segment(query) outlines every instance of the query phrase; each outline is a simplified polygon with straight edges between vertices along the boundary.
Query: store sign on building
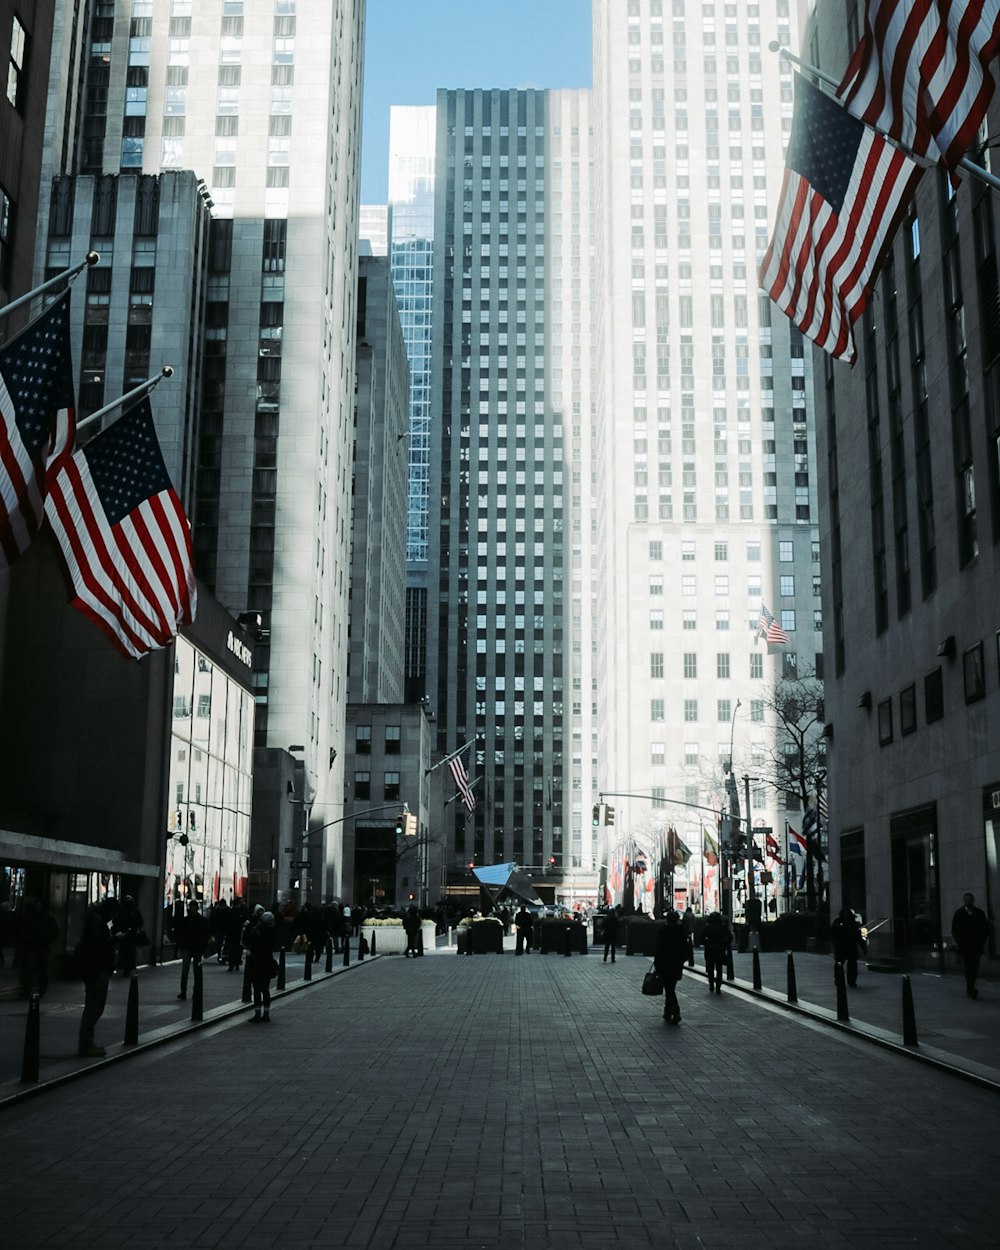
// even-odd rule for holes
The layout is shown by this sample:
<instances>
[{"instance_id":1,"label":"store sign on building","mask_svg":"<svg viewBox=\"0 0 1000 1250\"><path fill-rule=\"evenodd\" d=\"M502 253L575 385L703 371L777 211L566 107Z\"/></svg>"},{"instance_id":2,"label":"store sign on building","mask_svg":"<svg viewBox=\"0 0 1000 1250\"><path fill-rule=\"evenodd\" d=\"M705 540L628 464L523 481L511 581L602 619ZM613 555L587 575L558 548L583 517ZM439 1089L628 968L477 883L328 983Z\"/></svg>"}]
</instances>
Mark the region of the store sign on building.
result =
<instances>
[{"instance_id":1,"label":"store sign on building","mask_svg":"<svg viewBox=\"0 0 1000 1250\"><path fill-rule=\"evenodd\" d=\"M252 666L252 650L248 647L230 631L227 637L227 648L232 653L248 668Z\"/></svg>"}]
</instances>

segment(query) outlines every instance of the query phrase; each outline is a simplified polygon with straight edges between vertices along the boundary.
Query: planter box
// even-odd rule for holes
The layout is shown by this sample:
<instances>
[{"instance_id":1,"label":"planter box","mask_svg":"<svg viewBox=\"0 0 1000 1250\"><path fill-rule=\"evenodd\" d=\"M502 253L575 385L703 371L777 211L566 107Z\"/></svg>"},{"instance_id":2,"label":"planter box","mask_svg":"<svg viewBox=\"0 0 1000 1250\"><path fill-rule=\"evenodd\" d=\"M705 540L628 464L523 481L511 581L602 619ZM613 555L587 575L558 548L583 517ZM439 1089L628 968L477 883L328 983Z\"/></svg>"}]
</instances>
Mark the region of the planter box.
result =
<instances>
[{"instance_id":1,"label":"planter box","mask_svg":"<svg viewBox=\"0 0 1000 1250\"><path fill-rule=\"evenodd\" d=\"M376 951L378 955L403 953L406 949L407 942L405 930L402 926L363 926L361 932L370 947L372 942L372 935L375 934ZM433 921L422 921L421 928L425 951L435 949L435 925Z\"/></svg>"},{"instance_id":2,"label":"planter box","mask_svg":"<svg viewBox=\"0 0 1000 1250\"><path fill-rule=\"evenodd\" d=\"M572 953L588 954L587 927L580 923L549 920L535 925L538 938L538 948L541 953L550 953L565 954L568 940Z\"/></svg>"},{"instance_id":3,"label":"planter box","mask_svg":"<svg viewBox=\"0 0 1000 1250\"><path fill-rule=\"evenodd\" d=\"M471 954L503 953L503 933L502 926L498 924L475 924L471 926L460 927L457 931L457 950L460 955L468 954L471 943Z\"/></svg>"}]
</instances>

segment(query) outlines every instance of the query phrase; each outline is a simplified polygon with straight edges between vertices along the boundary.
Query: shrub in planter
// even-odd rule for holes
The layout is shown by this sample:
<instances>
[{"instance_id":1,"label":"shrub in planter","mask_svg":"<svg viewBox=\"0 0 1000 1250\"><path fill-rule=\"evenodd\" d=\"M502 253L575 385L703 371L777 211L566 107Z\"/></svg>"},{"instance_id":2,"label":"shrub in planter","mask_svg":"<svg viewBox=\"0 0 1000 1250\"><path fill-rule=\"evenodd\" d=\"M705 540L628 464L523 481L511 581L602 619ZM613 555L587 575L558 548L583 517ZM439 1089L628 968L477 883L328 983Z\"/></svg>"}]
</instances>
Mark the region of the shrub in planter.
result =
<instances>
[{"instance_id":1,"label":"shrub in planter","mask_svg":"<svg viewBox=\"0 0 1000 1250\"><path fill-rule=\"evenodd\" d=\"M569 922L554 918L536 921L534 928L538 939L538 948L541 953L565 953L567 940L570 942L570 951L577 953L586 954L588 949L587 938L587 927L581 923Z\"/></svg>"},{"instance_id":2,"label":"shrub in planter","mask_svg":"<svg viewBox=\"0 0 1000 1250\"><path fill-rule=\"evenodd\" d=\"M643 914L624 916L624 935L626 955L640 954L652 957L655 951L656 935L657 930L661 923Z\"/></svg>"},{"instance_id":3,"label":"shrub in planter","mask_svg":"<svg viewBox=\"0 0 1000 1250\"><path fill-rule=\"evenodd\" d=\"M484 953L503 953L503 927L500 921L492 917L468 918L460 922L456 934L458 954L465 954L470 947L473 954Z\"/></svg>"}]
</instances>

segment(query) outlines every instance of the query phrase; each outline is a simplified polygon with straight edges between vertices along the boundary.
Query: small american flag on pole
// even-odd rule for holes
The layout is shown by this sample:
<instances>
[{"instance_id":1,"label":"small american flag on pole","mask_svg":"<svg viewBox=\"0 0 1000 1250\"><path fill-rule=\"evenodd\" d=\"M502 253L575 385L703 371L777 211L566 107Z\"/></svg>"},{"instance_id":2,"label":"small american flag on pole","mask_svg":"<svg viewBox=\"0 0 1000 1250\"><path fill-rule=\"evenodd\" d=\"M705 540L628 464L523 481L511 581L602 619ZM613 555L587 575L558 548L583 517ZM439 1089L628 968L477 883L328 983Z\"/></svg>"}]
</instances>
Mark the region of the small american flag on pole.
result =
<instances>
[{"instance_id":1,"label":"small american flag on pole","mask_svg":"<svg viewBox=\"0 0 1000 1250\"><path fill-rule=\"evenodd\" d=\"M68 291L0 352L0 567L12 565L28 547L42 524L48 477L56 460L71 446L75 427L75 406L69 334L69 295Z\"/></svg>"},{"instance_id":2,"label":"small american flag on pole","mask_svg":"<svg viewBox=\"0 0 1000 1250\"><path fill-rule=\"evenodd\" d=\"M45 509L75 594L73 606L96 623L123 654L138 659L150 651L167 646L176 635L179 625L192 622L196 608L196 589L191 559L190 529L180 501L169 480L155 432L149 400L145 398L75 454L62 460L50 487Z\"/></svg>"},{"instance_id":3,"label":"small american flag on pole","mask_svg":"<svg viewBox=\"0 0 1000 1250\"><path fill-rule=\"evenodd\" d=\"M920 159L954 169L975 140L994 90L994 80L989 67L1000 48L1000 0L867 0L864 32L837 93L852 114L902 144Z\"/></svg>"},{"instance_id":4,"label":"small american flag on pole","mask_svg":"<svg viewBox=\"0 0 1000 1250\"><path fill-rule=\"evenodd\" d=\"M454 779L463 803L470 813L475 809L476 801L470 780L468 767L471 762L472 744L471 743L454 754L448 762L448 766Z\"/></svg>"},{"instance_id":5,"label":"small american flag on pole","mask_svg":"<svg viewBox=\"0 0 1000 1250\"><path fill-rule=\"evenodd\" d=\"M763 636L768 645L782 645L789 643L789 636L781 627L771 612L762 603L758 623L758 637Z\"/></svg>"}]
</instances>

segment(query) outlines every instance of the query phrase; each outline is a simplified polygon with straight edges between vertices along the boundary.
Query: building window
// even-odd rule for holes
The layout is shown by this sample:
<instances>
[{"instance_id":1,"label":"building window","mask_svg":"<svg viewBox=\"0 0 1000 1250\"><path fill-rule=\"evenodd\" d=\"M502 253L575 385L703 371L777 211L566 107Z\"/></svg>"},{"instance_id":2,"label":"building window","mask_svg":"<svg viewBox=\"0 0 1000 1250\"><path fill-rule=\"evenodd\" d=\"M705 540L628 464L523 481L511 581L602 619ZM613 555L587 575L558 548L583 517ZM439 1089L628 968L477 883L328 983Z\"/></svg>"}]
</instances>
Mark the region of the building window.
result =
<instances>
[{"instance_id":1,"label":"building window","mask_svg":"<svg viewBox=\"0 0 1000 1250\"><path fill-rule=\"evenodd\" d=\"M384 774L383 789L383 797L385 801L394 801L400 799L400 773L387 770Z\"/></svg>"},{"instance_id":2,"label":"building window","mask_svg":"<svg viewBox=\"0 0 1000 1250\"><path fill-rule=\"evenodd\" d=\"M401 730L399 726L386 726L385 731L385 753L398 755L401 751Z\"/></svg>"},{"instance_id":3,"label":"building window","mask_svg":"<svg viewBox=\"0 0 1000 1250\"><path fill-rule=\"evenodd\" d=\"M356 771L354 777L354 798L367 800L371 798L370 787L370 773L366 771Z\"/></svg>"},{"instance_id":4,"label":"building window","mask_svg":"<svg viewBox=\"0 0 1000 1250\"><path fill-rule=\"evenodd\" d=\"M356 726L355 754L371 754L371 726Z\"/></svg>"},{"instance_id":5,"label":"building window","mask_svg":"<svg viewBox=\"0 0 1000 1250\"><path fill-rule=\"evenodd\" d=\"M891 698L880 702L878 706L878 728L880 745L887 745L893 741L893 729L892 702Z\"/></svg>"},{"instance_id":6,"label":"building window","mask_svg":"<svg viewBox=\"0 0 1000 1250\"><path fill-rule=\"evenodd\" d=\"M685 744L685 766L697 766L699 759L698 744L689 742Z\"/></svg>"},{"instance_id":7,"label":"building window","mask_svg":"<svg viewBox=\"0 0 1000 1250\"><path fill-rule=\"evenodd\" d=\"M697 653L683 653L683 674L685 678L697 678Z\"/></svg>"},{"instance_id":8,"label":"building window","mask_svg":"<svg viewBox=\"0 0 1000 1250\"><path fill-rule=\"evenodd\" d=\"M792 541L779 541L779 562L792 562L794 558Z\"/></svg>"},{"instance_id":9,"label":"building window","mask_svg":"<svg viewBox=\"0 0 1000 1250\"><path fill-rule=\"evenodd\" d=\"M750 706L751 712L751 721L757 723L763 723L764 719L764 704L763 700L751 700Z\"/></svg>"},{"instance_id":10,"label":"building window","mask_svg":"<svg viewBox=\"0 0 1000 1250\"><path fill-rule=\"evenodd\" d=\"M900 706L900 728L901 736L905 736L915 731L917 727L916 712L916 688L914 683L900 692L899 700Z\"/></svg>"},{"instance_id":11,"label":"building window","mask_svg":"<svg viewBox=\"0 0 1000 1250\"><path fill-rule=\"evenodd\" d=\"M650 678L663 678L664 674L664 653L650 653Z\"/></svg>"},{"instance_id":12,"label":"building window","mask_svg":"<svg viewBox=\"0 0 1000 1250\"><path fill-rule=\"evenodd\" d=\"M652 699L650 707L650 720L656 722L663 722L665 719L665 701L662 699Z\"/></svg>"},{"instance_id":13,"label":"building window","mask_svg":"<svg viewBox=\"0 0 1000 1250\"><path fill-rule=\"evenodd\" d=\"M752 654L750 657L750 671L749 675L751 679L763 679L763 655L759 654Z\"/></svg>"},{"instance_id":14,"label":"building window","mask_svg":"<svg viewBox=\"0 0 1000 1250\"><path fill-rule=\"evenodd\" d=\"M651 610L649 623L652 630L663 630L664 626L664 616L662 610Z\"/></svg>"},{"instance_id":15,"label":"building window","mask_svg":"<svg viewBox=\"0 0 1000 1250\"><path fill-rule=\"evenodd\" d=\"M942 669L939 667L924 677L925 717L927 723L931 723L942 718L944 713L943 694L943 682Z\"/></svg>"},{"instance_id":16,"label":"building window","mask_svg":"<svg viewBox=\"0 0 1000 1250\"><path fill-rule=\"evenodd\" d=\"M695 699L686 699L684 702L684 721L690 723L697 722L698 718L698 701Z\"/></svg>"},{"instance_id":17,"label":"building window","mask_svg":"<svg viewBox=\"0 0 1000 1250\"><path fill-rule=\"evenodd\" d=\"M782 575L780 578L780 593L782 597L793 597L795 593L795 582L794 575Z\"/></svg>"},{"instance_id":18,"label":"building window","mask_svg":"<svg viewBox=\"0 0 1000 1250\"><path fill-rule=\"evenodd\" d=\"M717 653L717 679L728 679L730 676L730 657L729 653Z\"/></svg>"},{"instance_id":19,"label":"building window","mask_svg":"<svg viewBox=\"0 0 1000 1250\"><path fill-rule=\"evenodd\" d=\"M974 646L966 650L963 655L964 684L966 704L985 698L984 648L981 641Z\"/></svg>"},{"instance_id":20,"label":"building window","mask_svg":"<svg viewBox=\"0 0 1000 1250\"><path fill-rule=\"evenodd\" d=\"M21 113L25 100L24 82L25 73L27 37L26 32L16 15L12 22L10 55L8 71L7 98L10 104Z\"/></svg>"}]
</instances>

